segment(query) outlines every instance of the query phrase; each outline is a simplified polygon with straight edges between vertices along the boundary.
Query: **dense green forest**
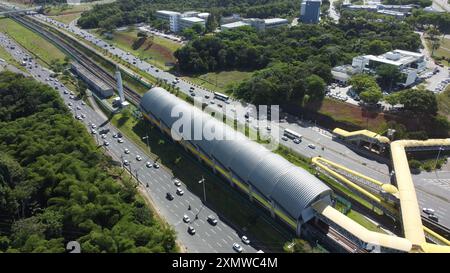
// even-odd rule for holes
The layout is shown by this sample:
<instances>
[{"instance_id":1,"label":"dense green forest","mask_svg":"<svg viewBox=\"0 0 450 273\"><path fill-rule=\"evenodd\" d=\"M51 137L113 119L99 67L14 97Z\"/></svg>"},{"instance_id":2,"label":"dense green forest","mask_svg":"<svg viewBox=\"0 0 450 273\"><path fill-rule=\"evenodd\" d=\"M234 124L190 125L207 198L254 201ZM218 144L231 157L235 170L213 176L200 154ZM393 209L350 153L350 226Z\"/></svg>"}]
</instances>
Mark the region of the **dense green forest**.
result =
<instances>
[{"instance_id":1,"label":"dense green forest","mask_svg":"<svg viewBox=\"0 0 450 273\"><path fill-rule=\"evenodd\" d=\"M324 84L331 81L331 67L341 64L351 63L352 58L357 55L382 53L392 49L400 49L417 51L421 45L419 37L409 25L393 18L386 17L384 21L374 20L366 20L370 13L352 13L344 12L338 25L331 23L326 24L310 25L301 24L295 27L289 28L270 29L264 32L259 32L249 26L229 31L223 31L213 36L199 37L191 41L184 47L175 52L180 70L185 73L192 74L226 70L256 70L265 69L254 74L251 79L236 86L233 91L237 97L259 104L267 104L300 101L304 100L304 94L308 95L308 99L319 99L323 97L324 89ZM306 83L313 80L314 89Z\"/></svg>"},{"instance_id":2,"label":"dense green forest","mask_svg":"<svg viewBox=\"0 0 450 273\"><path fill-rule=\"evenodd\" d=\"M299 13L300 5L301 0L119 0L114 3L102 5L96 5L92 10L84 12L78 22L79 25L84 28L95 28L105 26L113 28L134 23L148 22L154 19L153 15L156 10L165 9L179 11L185 11L194 9L204 11L212 11L225 16L234 13L238 13L245 17L253 17L262 18L291 15Z\"/></svg>"},{"instance_id":3,"label":"dense green forest","mask_svg":"<svg viewBox=\"0 0 450 273\"><path fill-rule=\"evenodd\" d=\"M56 91L31 79L8 72L2 72L0 76L0 252L64 252L66 242L76 240L81 244L82 252L176 252L174 232L171 228L159 222L138 195L134 183L127 179L120 168L114 166L110 158L102 154L83 126L74 120Z\"/></svg>"}]
</instances>

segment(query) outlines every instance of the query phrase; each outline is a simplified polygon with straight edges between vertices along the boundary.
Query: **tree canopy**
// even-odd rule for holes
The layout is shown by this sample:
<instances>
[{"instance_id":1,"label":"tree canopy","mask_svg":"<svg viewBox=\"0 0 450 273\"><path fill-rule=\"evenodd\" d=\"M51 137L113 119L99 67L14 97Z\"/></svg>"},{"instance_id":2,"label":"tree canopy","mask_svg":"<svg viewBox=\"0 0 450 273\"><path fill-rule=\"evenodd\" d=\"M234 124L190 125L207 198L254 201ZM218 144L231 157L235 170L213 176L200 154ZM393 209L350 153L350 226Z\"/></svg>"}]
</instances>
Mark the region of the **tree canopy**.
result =
<instances>
[{"instance_id":1,"label":"tree canopy","mask_svg":"<svg viewBox=\"0 0 450 273\"><path fill-rule=\"evenodd\" d=\"M142 199L137 195L134 182L121 175L122 170L114 167L112 159L102 154L97 148L84 127L74 120L56 91L47 86L18 74L2 72L0 78L0 252L64 252L66 242L74 240L79 241L83 252L172 252L176 250L174 231L170 228L157 221Z\"/></svg>"}]
</instances>

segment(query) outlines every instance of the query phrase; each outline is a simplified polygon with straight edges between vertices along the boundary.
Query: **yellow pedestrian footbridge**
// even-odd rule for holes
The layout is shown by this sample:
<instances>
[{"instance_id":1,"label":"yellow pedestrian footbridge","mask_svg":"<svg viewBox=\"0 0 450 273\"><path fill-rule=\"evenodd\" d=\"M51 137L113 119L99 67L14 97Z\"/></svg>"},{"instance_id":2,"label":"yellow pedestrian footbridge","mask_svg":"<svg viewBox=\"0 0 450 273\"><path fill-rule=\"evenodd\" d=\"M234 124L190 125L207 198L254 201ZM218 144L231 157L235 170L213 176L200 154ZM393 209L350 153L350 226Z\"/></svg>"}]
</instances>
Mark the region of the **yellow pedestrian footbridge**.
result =
<instances>
[{"instance_id":1,"label":"yellow pedestrian footbridge","mask_svg":"<svg viewBox=\"0 0 450 273\"><path fill-rule=\"evenodd\" d=\"M352 234L361 240L368 243L374 243L386 247L402 251L413 252L442 253L440 252L450 253L450 242L446 239L433 231L423 226L418 202L413 181L410 172L406 151L412 149L431 149L445 147L450 148L450 139L432 139L423 141L415 140L401 140L390 143L389 139L380 136L366 130L357 131L351 133L337 128L332 132L348 136L357 136L362 134L366 137L371 137L390 144L392 160L397 186L381 182L356 172L341 165L320 157L311 158L313 163L350 188L357 191L371 200L376 202L390 210L396 210L391 204L387 203L379 196L358 185L336 171L337 168L350 174L361 178L380 187L380 188L398 198L400 203L400 213L403 225L405 238L401 238L393 235L388 235L368 230L332 207L322 202L316 203L313 207L316 211ZM426 242L425 237L425 232L447 245L447 246L431 244Z\"/></svg>"},{"instance_id":2,"label":"yellow pedestrian footbridge","mask_svg":"<svg viewBox=\"0 0 450 273\"><path fill-rule=\"evenodd\" d=\"M389 138L368 130L361 130L350 132L343 129L337 128L336 127L333 131L334 134L340 137L345 139L354 138L360 138L373 143L389 144L390 142Z\"/></svg>"}]
</instances>

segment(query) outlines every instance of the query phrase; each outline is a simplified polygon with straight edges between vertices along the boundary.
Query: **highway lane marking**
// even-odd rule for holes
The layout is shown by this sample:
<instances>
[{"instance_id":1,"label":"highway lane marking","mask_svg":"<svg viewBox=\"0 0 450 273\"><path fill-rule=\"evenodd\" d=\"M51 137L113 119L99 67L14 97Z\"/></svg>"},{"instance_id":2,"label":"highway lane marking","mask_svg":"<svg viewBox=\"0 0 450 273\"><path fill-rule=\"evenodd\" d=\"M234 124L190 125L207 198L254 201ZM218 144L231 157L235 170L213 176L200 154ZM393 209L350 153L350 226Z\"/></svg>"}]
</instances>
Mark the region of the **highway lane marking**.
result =
<instances>
[{"instance_id":1,"label":"highway lane marking","mask_svg":"<svg viewBox=\"0 0 450 273\"><path fill-rule=\"evenodd\" d=\"M209 238L210 234L206 231L205 232L205 233Z\"/></svg>"},{"instance_id":2,"label":"highway lane marking","mask_svg":"<svg viewBox=\"0 0 450 273\"><path fill-rule=\"evenodd\" d=\"M231 236L227 235L228 238L232 241L233 241L233 238Z\"/></svg>"},{"instance_id":3,"label":"highway lane marking","mask_svg":"<svg viewBox=\"0 0 450 273\"><path fill-rule=\"evenodd\" d=\"M217 228L218 229L221 231L222 231L222 227L221 229L218 225Z\"/></svg>"},{"instance_id":4,"label":"highway lane marking","mask_svg":"<svg viewBox=\"0 0 450 273\"><path fill-rule=\"evenodd\" d=\"M226 244L228 244L228 242L224 239L222 237L222 241Z\"/></svg>"},{"instance_id":5,"label":"highway lane marking","mask_svg":"<svg viewBox=\"0 0 450 273\"><path fill-rule=\"evenodd\" d=\"M215 230L214 232L214 229L209 230L215 234L217 234Z\"/></svg>"},{"instance_id":6,"label":"highway lane marking","mask_svg":"<svg viewBox=\"0 0 450 273\"><path fill-rule=\"evenodd\" d=\"M222 247L222 245L218 242L215 243L220 247Z\"/></svg>"}]
</instances>

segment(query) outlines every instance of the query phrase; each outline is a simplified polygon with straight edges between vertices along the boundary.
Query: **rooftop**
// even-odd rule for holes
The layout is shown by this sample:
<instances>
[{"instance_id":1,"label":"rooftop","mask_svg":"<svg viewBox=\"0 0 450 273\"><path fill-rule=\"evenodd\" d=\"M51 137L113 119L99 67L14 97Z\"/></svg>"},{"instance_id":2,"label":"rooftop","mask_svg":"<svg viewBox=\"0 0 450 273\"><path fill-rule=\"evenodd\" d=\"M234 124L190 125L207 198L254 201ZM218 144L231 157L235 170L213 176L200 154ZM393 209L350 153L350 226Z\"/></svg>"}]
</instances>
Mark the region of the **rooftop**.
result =
<instances>
[{"instance_id":1,"label":"rooftop","mask_svg":"<svg viewBox=\"0 0 450 273\"><path fill-rule=\"evenodd\" d=\"M266 25L267 24L282 23L288 23L288 20L283 18L272 18L268 19L264 19Z\"/></svg>"},{"instance_id":2,"label":"rooftop","mask_svg":"<svg viewBox=\"0 0 450 273\"><path fill-rule=\"evenodd\" d=\"M237 21L239 22L235 22L227 24L221 25L221 27L226 28L236 28L245 26L249 26L251 25L242 21Z\"/></svg>"},{"instance_id":3,"label":"rooftop","mask_svg":"<svg viewBox=\"0 0 450 273\"><path fill-rule=\"evenodd\" d=\"M158 10L157 13L162 14L169 15L173 16L171 15L181 15L181 13L172 11L162 10Z\"/></svg>"},{"instance_id":4,"label":"rooftop","mask_svg":"<svg viewBox=\"0 0 450 273\"><path fill-rule=\"evenodd\" d=\"M185 17L180 19L183 21L186 21L196 23L200 23L205 21L204 19L196 17Z\"/></svg>"}]
</instances>

